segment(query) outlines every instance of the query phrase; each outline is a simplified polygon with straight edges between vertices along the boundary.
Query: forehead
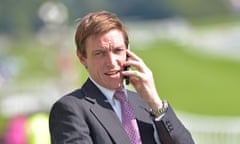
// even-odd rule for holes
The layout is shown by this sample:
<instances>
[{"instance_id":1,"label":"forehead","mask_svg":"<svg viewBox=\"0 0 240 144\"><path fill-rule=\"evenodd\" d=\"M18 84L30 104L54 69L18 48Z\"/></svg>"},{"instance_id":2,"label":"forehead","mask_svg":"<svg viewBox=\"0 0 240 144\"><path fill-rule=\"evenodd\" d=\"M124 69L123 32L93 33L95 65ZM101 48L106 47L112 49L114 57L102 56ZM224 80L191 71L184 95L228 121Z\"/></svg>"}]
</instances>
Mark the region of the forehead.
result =
<instances>
[{"instance_id":1,"label":"forehead","mask_svg":"<svg viewBox=\"0 0 240 144\"><path fill-rule=\"evenodd\" d=\"M111 30L105 33L99 35L95 35L91 36L87 39L87 45L88 45L91 44L89 45L96 44L94 45L104 47L113 46L117 46L124 45L124 37L122 32L118 30L114 29L112 30Z\"/></svg>"}]
</instances>

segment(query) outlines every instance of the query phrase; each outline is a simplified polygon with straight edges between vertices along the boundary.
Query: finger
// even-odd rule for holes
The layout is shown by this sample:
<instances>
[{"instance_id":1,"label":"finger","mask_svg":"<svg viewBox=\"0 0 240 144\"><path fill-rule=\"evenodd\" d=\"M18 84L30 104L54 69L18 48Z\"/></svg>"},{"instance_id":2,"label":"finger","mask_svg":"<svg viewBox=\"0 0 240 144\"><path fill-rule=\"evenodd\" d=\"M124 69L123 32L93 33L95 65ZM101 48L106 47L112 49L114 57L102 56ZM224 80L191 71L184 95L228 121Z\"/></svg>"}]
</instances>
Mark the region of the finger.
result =
<instances>
[{"instance_id":1,"label":"finger","mask_svg":"<svg viewBox=\"0 0 240 144\"><path fill-rule=\"evenodd\" d=\"M144 70L148 68L146 66L141 60L141 62L134 60L129 60L125 62L124 65L125 66L129 66L134 67L139 71L144 73L146 70Z\"/></svg>"},{"instance_id":2,"label":"finger","mask_svg":"<svg viewBox=\"0 0 240 144\"><path fill-rule=\"evenodd\" d=\"M142 79L142 75L143 77L142 73L138 72L140 71L131 70L129 71L122 71L122 75L131 77L132 78L138 79Z\"/></svg>"},{"instance_id":3,"label":"finger","mask_svg":"<svg viewBox=\"0 0 240 144\"><path fill-rule=\"evenodd\" d=\"M141 58L139 57L134 53L129 50L127 50L127 54L129 59L136 60L137 61L141 61Z\"/></svg>"}]
</instances>

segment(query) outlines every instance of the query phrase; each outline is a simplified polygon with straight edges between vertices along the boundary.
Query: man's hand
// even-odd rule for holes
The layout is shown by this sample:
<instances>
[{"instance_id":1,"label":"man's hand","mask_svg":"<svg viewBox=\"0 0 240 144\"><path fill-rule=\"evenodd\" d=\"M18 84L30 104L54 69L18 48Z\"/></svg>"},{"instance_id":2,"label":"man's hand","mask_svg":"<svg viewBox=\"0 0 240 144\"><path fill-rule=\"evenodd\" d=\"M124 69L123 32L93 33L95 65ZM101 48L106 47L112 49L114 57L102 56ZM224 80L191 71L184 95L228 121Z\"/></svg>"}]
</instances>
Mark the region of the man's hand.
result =
<instances>
[{"instance_id":1,"label":"man's hand","mask_svg":"<svg viewBox=\"0 0 240 144\"><path fill-rule=\"evenodd\" d=\"M157 92L154 81L152 72L145 64L142 59L132 52L128 50L127 49L127 54L129 57L124 66L130 66L135 68L135 70L123 71L122 72L123 75L125 76L129 76L130 78L130 83L133 85L137 92L151 108L155 110L158 109L162 108L162 102Z\"/></svg>"}]
</instances>

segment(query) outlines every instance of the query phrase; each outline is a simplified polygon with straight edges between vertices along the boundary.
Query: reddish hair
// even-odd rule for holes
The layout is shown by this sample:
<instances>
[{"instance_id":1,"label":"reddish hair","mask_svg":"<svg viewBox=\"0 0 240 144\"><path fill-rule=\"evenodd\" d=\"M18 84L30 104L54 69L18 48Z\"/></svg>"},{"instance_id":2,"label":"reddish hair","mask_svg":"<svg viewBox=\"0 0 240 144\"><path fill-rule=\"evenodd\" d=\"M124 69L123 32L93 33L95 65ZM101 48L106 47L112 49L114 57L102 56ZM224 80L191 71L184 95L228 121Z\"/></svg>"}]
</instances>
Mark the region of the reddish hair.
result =
<instances>
[{"instance_id":1,"label":"reddish hair","mask_svg":"<svg viewBox=\"0 0 240 144\"><path fill-rule=\"evenodd\" d=\"M77 28L75 35L75 42L77 47L77 51L78 51L85 57L87 57L86 50L86 40L89 36L102 34L107 32L113 29L116 29L121 31L123 35L126 47L127 47L129 42L128 35L124 26L121 21L117 16L116 14L106 11L98 11L100 12L96 12L90 13L83 17L80 22Z\"/></svg>"}]
</instances>

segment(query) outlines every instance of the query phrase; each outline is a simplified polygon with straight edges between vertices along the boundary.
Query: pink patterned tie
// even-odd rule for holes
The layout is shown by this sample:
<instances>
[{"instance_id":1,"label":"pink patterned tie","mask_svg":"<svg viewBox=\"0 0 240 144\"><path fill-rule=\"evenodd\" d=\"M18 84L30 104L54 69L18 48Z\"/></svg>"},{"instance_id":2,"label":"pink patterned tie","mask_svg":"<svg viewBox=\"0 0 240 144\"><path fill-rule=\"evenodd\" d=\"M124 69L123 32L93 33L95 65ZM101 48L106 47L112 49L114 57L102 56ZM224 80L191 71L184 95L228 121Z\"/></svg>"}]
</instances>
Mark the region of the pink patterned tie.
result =
<instances>
[{"instance_id":1,"label":"pink patterned tie","mask_svg":"<svg viewBox=\"0 0 240 144\"><path fill-rule=\"evenodd\" d=\"M124 92L120 91L116 91L114 95L115 98L119 101L121 105L122 121L123 126L129 137L131 142L131 144L141 144L141 140L139 131L133 110L132 106L131 106L127 100L125 95Z\"/></svg>"}]
</instances>

